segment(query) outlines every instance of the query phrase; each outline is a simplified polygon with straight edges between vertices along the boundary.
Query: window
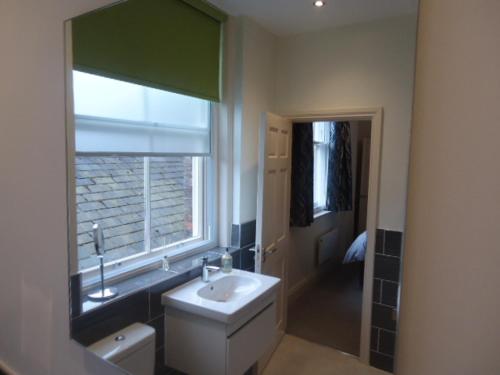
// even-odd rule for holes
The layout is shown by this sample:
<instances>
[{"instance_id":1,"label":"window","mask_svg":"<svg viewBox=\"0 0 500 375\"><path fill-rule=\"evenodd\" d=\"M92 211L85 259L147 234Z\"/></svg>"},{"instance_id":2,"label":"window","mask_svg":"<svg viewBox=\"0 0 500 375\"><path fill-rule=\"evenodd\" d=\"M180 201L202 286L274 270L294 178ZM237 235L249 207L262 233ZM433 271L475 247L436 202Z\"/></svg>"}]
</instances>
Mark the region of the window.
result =
<instances>
[{"instance_id":1,"label":"window","mask_svg":"<svg viewBox=\"0 0 500 375\"><path fill-rule=\"evenodd\" d=\"M314 159L314 180L313 185L314 209L315 213L322 211L326 209L327 184L328 166L329 143L330 137L330 122L314 122L313 125Z\"/></svg>"},{"instance_id":2,"label":"window","mask_svg":"<svg viewBox=\"0 0 500 375\"><path fill-rule=\"evenodd\" d=\"M210 152L210 105L208 101L75 71L74 75L75 135L76 154L75 166L78 269L85 273L94 272L99 263L94 248L92 234L92 225L97 222L102 227L105 240L105 262L107 266L132 268L165 255L178 255L215 246L213 222L214 212L213 199L209 198L213 191L213 161Z\"/></svg>"}]
</instances>

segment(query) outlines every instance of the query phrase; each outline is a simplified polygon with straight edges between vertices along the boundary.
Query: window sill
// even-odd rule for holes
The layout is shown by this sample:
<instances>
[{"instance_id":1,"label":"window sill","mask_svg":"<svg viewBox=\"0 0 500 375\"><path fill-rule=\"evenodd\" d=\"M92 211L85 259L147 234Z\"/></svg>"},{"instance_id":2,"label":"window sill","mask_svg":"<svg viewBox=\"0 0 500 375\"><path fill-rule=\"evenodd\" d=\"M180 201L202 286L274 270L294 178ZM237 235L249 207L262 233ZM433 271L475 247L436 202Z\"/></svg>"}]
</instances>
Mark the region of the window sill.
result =
<instances>
[{"instance_id":1,"label":"window sill","mask_svg":"<svg viewBox=\"0 0 500 375\"><path fill-rule=\"evenodd\" d=\"M197 241L187 245L179 249L170 249L167 253L161 249L156 249L147 254L144 252L130 257L124 260L119 260L106 265L104 269L105 275L105 279L111 284L116 284L120 282L148 272L149 271L160 268L164 258L164 256L168 256L169 262L173 264L186 259L190 259L198 257L202 257L202 254L207 253L216 248L214 241ZM91 269L79 271L81 275L82 285L82 290L87 291L97 288L100 284L100 276L99 267L96 266Z\"/></svg>"},{"instance_id":2,"label":"window sill","mask_svg":"<svg viewBox=\"0 0 500 375\"><path fill-rule=\"evenodd\" d=\"M201 258L208 256L210 265L218 262L225 251L225 248L217 247L173 262L171 262L169 270L164 270L160 267L147 270L141 273L132 275L119 281L106 283L106 287L114 286L117 290L119 294L113 299L101 302L90 301L87 295L98 290L97 288L87 289L80 289L80 311L76 311L72 312L73 319L77 316L85 314L123 299L133 294L164 282L171 281L175 283L175 279L179 279L183 283L197 276L200 270L201 264ZM241 249L237 248L230 248L231 255Z\"/></svg>"},{"instance_id":3,"label":"window sill","mask_svg":"<svg viewBox=\"0 0 500 375\"><path fill-rule=\"evenodd\" d=\"M314 214L314 219L317 219L321 217L330 213L331 213L331 211L325 210L321 210L315 213Z\"/></svg>"}]
</instances>

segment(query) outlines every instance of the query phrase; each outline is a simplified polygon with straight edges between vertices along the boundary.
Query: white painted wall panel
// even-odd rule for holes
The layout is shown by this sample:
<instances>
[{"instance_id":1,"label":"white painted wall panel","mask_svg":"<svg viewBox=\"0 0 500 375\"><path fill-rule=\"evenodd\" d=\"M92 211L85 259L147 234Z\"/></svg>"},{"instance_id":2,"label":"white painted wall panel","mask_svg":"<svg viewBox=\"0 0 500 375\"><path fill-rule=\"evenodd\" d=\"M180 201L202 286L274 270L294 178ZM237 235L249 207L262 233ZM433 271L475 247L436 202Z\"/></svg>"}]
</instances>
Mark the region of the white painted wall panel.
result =
<instances>
[{"instance_id":1,"label":"white painted wall panel","mask_svg":"<svg viewBox=\"0 0 500 375\"><path fill-rule=\"evenodd\" d=\"M51 0L42 2L35 0L1 0L0 5L0 194L0 253L2 259L0 265L0 359L15 371L23 375L116 374L122 373L94 356L69 339L68 268L66 200L66 168L64 39L63 20L109 3L105 0Z\"/></svg>"},{"instance_id":2,"label":"white painted wall panel","mask_svg":"<svg viewBox=\"0 0 500 375\"><path fill-rule=\"evenodd\" d=\"M416 29L416 16L404 16L395 18L327 30L279 39L277 46L277 59L276 110L281 114L304 112L308 113L328 109L338 109L372 107L384 107L384 115L381 172L379 227L401 231L404 225L412 100Z\"/></svg>"}]
</instances>

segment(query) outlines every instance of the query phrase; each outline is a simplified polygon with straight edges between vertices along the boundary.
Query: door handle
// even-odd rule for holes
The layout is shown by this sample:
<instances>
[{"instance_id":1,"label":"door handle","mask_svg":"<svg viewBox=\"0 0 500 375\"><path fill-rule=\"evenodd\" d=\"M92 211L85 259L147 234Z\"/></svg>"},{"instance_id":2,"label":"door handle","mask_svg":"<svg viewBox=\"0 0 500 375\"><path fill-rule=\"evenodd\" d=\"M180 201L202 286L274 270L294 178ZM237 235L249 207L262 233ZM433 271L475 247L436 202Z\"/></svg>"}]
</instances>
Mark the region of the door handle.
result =
<instances>
[{"instance_id":1,"label":"door handle","mask_svg":"<svg viewBox=\"0 0 500 375\"><path fill-rule=\"evenodd\" d=\"M258 260L258 256L260 253L260 249L259 245L256 245L256 246L249 248L249 251L254 253L254 262L256 263Z\"/></svg>"},{"instance_id":2,"label":"door handle","mask_svg":"<svg viewBox=\"0 0 500 375\"><path fill-rule=\"evenodd\" d=\"M266 252L267 255L270 255L274 253L279 249L276 246L270 249L267 249Z\"/></svg>"},{"instance_id":3,"label":"door handle","mask_svg":"<svg viewBox=\"0 0 500 375\"><path fill-rule=\"evenodd\" d=\"M276 252L279 249L275 246L262 252L261 257L262 255L262 260L260 261L264 262L266 261L266 257ZM254 252L255 254L254 258L257 260L258 259L257 257L260 253L260 249L259 245L254 246L256 247L249 248L249 251Z\"/></svg>"},{"instance_id":4,"label":"door handle","mask_svg":"<svg viewBox=\"0 0 500 375\"><path fill-rule=\"evenodd\" d=\"M275 246L273 247L265 250L262 255L262 262L265 262L268 256L271 255L277 251L279 249Z\"/></svg>"}]
</instances>

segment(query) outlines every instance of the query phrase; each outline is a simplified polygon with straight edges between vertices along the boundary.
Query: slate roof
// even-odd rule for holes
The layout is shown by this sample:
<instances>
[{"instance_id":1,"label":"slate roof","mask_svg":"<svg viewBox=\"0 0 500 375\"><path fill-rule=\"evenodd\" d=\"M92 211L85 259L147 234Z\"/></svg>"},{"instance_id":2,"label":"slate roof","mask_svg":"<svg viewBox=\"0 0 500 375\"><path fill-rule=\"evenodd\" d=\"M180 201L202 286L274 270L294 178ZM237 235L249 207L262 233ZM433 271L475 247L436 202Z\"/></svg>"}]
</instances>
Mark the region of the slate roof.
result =
<instances>
[{"instance_id":1,"label":"slate roof","mask_svg":"<svg viewBox=\"0 0 500 375\"><path fill-rule=\"evenodd\" d=\"M79 270L98 264L92 240L92 225L97 222L102 226L105 238L105 261L113 260L144 251L144 157L76 157L76 191ZM187 157L150 158L151 204L151 249L189 237L193 234L191 228L192 196L191 186L192 172L192 159Z\"/></svg>"}]
</instances>

